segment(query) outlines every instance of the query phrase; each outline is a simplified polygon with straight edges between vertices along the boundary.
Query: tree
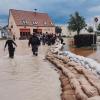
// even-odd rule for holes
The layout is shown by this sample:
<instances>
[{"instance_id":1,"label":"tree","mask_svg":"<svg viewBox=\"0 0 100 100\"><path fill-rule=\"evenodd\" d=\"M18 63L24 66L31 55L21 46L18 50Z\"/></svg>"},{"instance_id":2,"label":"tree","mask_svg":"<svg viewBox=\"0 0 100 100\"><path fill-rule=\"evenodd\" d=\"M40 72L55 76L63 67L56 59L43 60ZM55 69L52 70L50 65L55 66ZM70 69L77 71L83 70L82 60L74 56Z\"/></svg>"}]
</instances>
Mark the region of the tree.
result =
<instances>
[{"instance_id":1,"label":"tree","mask_svg":"<svg viewBox=\"0 0 100 100\"><path fill-rule=\"evenodd\" d=\"M90 34L91 33L93 32L93 27L91 26L89 26L87 30Z\"/></svg>"},{"instance_id":2,"label":"tree","mask_svg":"<svg viewBox=\"0 0 100 100\"><path fill-rule=\"evenodd\" d=\"M100 31L100 23L97 28L98 31Z\"/></svg>"},{"instance_id":3,"label":"tree","mask_svg":"<svg viewBox=\"0 0 100 100\"><path fill-rule=\"evenodd\" d=\"M61 33L62 31L61 27L57 26L56 25L55 32L57 33Z\"/></svg>"},{"instance_id":4,"label":"tree","mask_svg":"<svg viewBox=\"0 0 100 100\"><path fill-rule=\"evenodd\" d=\"M78 36L79 34L82 28L83 29L85 27L86 27L85 19L81 16L80 16L78 12L74 12L76 13L74 15L70 15L70 18L68 24L68 29L73 31L77 31Z\"/></svg>"}]
</instances>

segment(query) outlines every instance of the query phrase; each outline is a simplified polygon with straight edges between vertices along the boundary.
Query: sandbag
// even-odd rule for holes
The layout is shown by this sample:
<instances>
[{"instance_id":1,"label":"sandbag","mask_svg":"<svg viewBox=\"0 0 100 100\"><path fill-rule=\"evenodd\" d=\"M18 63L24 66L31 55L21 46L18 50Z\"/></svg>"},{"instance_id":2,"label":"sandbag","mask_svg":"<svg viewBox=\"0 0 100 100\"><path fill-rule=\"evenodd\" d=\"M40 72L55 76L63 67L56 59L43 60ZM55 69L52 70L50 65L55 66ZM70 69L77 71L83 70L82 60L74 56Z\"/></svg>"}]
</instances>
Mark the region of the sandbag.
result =
<instances>
[{"instance_id":1,"label":"sandbag","mask_svg":"<svg viewBox=\"0 0 100 100\"><path fill-rule=\"evenodd\" d=\"M81 89L82 88L76 88L75 93L77 100L87 100L88 97L85 95Z\"/></svg>"},{"instance_id":2,"label":"sandbag","mask_svg":"<svg viewBox=\"0 0 100 100\"><path fill-rule=\"evenodd\" d=\"M63 94L66 95L75 95L75 91L71 89L71 90L64 91Z\"/></svg>"},{"instance_id":3,"label":"sandbag","mask_svg":"<svg viewBox=\"0 0 100 100\"><path fill-rule=\"evenodd\" d=\"M69 82L67 85L62 88L62 92L63 91L71 90L72 88Z\"/></svg>"},{"instance_id":4,"label":"sandbag","mask_svg":"<svg viewBox=\"0 0 100 100\"><path fill-rule=\"evenodd\" d=\"M69 79L71 79L75 77L73 73L71 73L71 71L67 69L64 67L63 66L62 71Z\"/></svg>"},{"instance_id":5,"label":"sandbag","mask_svg":"<svg viewBox=\"0 0 100 100\"><path fill-rule=\"evenodd\" d=\"M96 88L97 88L97 89L99 92L100 95L100 80L91 72L87 70L83 70L84 75L92 85Z\"/></svg>"},{"instance_id":6,"label":"sandbag","mask_svg":"<svg viewBox=\"0 0 100 100\"><path fill-rule=\"evenodd\" d=\"M97 89L89 83L87 79L82 75L79 79L79 81L81 85L81 87L85 94L87 94L88 97L92 97L98 95L99 95Z\"/></svg>"},{"instance_id":7,"label":"sandbag","mask_svg":"<svg viewBox=\"0 0 100 100\"><path fill-rule=\"evenodd\" d=\"M88 85L81 85L82 88L85 93L85 95L86 93L88 97L91 97L99 95L97 89L92 86Z\"/></svg>"},{"instance_id":8,"label":"sandbag","mask_svg":"<svg viewBox=\"0 0 100 100\"><path fill-rule=\"evenodd\" d=\"M69 80L67 79L62 79L61 82L62 87L65 87L69 82Z\"/></svg>"},{"instance_id":9,"label":"sandbag","mask_svg":"<svg viewBox=\"0 0 100 100\"><path fill-rule=\"evenodd\" d=\"M94 97L89 98L86 100L100 100L100 96L96 96Z\"/></svg>"},{"instance_id":10,"label":"sandbag","mask_svg":"<svg viewBox=\"0 0 100 100\"><path fill-rule=\"evenodd\" d=\"M83 69L85 69L81 66L76 66L78 65L74 66L74 67L77 71L78 73L83 74Z\"/></svg>"},{"instance_id":11,"label":"sandbag","mask_svg":"<svg viewBox=\"0 0 100 100\"><path fill-rule=\"evenodd\" d=\"M75 95L70 95L62 94L61 96L61 100L77 100Z\"/></svg>"},{"instance_id":12,"label":"sandbag","mask_svg":"<svg viewBox=\"0 0 100 100\"><path fill-rule=\"evenodd\" d=\"M79 82L75 79L77 78L74 78L70 80L70 84L72 88L76 89L77 88L81 88Z\"/></svg>"},{"instance_id":13,"label":"sandbag","mask_svg":"<svg viewBox=\"0 0 100 100\"><path fill-rule=\"evenodd\" d=\"M71 61L67 63L69 67L70 66L77 66L79 64L73 61Z\"/></svg>"}]
</instances>

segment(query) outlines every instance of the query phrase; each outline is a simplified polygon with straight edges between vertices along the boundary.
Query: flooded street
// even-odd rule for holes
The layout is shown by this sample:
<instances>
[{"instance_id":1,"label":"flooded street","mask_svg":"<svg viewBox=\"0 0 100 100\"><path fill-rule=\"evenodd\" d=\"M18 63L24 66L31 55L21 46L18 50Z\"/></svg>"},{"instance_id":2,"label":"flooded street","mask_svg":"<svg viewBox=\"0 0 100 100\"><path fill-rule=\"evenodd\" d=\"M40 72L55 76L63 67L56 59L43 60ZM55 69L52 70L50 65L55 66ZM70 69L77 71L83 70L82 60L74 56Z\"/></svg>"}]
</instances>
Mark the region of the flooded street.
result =
<instances>
[{"instance_id":1,"label":"flooded street","mask_svg":"<svg viewBox=\"0 0 100 100\"><path fill-rule=\"evenodd\" d=\"M100 43L98 44L97 42L97 49L95 51L95 49L91 47L85 48L77 48L70 45L70 39L64 39L65 42L67 46L67 50L68 50L78 55L91 58L99 62L100 64Z\"/></svg>"},{"instance_id":2,"label":"flooded street","mask_svg":"<svg viewBox=\"0 0 100 100\"><path fill-rule=\"evenodd\" d=\"M5 41L0 41L0 78L0 99L3 100L60 100L60 93L61 95L60 85L59 76L55 70L53 69L53 65L52 65L44 59L46 57L44 56L47 51L47 46L41 46L39 49L39 56L37 57L33 56L31 50L31 48L28 48L27 41L18 41L16 42L18 46L15 53L15 58L13 59L9 59L8 57L7 48L5 52L4 53L3 48Z\"/></svg>"}]
</instances>

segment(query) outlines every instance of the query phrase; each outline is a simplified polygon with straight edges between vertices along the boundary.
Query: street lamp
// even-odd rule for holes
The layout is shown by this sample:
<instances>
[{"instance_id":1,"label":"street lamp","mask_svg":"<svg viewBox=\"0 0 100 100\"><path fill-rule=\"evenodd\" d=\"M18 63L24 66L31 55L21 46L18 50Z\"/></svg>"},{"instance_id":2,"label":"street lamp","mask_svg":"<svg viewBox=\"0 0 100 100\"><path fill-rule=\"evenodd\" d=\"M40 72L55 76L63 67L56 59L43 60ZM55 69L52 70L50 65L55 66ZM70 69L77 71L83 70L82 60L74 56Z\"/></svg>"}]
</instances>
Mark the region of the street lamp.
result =
<instances>
[{"instance_id":1,"label":"street lamp","mask_svg":"<svg viewBox=\"0 0 100 100\"><path fill-rule=\"evenodd\" d=\"M94 19L94 27L96 31L97 29L98 18L96 16ZM94 30L93 39L93 50L94 52L95 40L95 34L97 39L97 35Z\"/></svg>"}]
</instances>

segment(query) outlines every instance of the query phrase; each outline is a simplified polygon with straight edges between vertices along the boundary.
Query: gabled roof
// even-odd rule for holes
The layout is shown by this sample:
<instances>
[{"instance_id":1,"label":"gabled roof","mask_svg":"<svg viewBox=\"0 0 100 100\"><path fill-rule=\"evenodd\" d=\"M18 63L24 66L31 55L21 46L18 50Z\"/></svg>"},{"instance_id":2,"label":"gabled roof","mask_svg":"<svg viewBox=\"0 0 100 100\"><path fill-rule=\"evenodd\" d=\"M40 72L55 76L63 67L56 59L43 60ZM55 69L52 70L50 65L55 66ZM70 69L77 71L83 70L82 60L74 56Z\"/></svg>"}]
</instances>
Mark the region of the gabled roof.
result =
<instances>
[{"instance_id":1,"label":"gabled roof","mask_svg":"<svg viewBox=\"0 0 100 100\"><path fill-rule=\"evenodd\" d=\"M17 26L22 26L26 23L27 26L48 26L53 27L54 26L52 21L50 17L49 17L47 13L41 13L29 11L25 11L21 10L10 9L10 13L11 13Z\"/></svg>"}]
</instances>

